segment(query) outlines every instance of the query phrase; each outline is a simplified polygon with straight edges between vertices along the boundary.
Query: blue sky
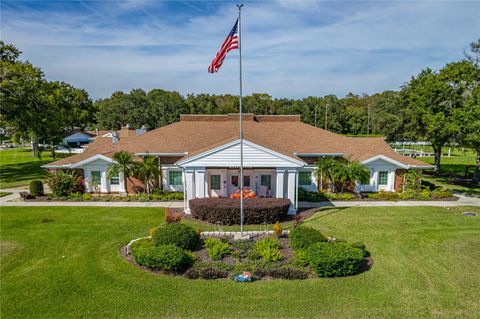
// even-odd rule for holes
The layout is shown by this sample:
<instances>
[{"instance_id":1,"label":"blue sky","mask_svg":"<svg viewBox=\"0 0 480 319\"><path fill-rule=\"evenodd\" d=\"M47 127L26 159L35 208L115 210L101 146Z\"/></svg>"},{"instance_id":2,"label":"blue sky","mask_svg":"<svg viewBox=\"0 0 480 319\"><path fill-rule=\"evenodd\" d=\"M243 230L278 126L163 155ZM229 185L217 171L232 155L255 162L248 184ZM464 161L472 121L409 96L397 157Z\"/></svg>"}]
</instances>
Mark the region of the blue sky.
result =
<instances>
[{"instance_id":1,"label":"blue sky","mask_svg":"<svg viewBox=\"0 0 480 319\"><path fill-rule=\"evenodd\" d=\"M480 1L354 1L245 1L242 17L244 81L244 93L265 92L277 97L295 98L331 94L342 96L348 93L373 93L398 88L425 67L441 68L445 63L460 60L469 43L480 37ZM196 93L238 93L238 51L230 52L218 74L212 75L207 72L208 65L233 25L237 14L234 1L171 1L21 1L1 0L1 39L20 48L24 52L23 58L42 68L48 80L64 81L87 90L93 98L107 97L116 90L128 91L133 88L178 90L181 94Z\"/></svg>"}]
</instances>

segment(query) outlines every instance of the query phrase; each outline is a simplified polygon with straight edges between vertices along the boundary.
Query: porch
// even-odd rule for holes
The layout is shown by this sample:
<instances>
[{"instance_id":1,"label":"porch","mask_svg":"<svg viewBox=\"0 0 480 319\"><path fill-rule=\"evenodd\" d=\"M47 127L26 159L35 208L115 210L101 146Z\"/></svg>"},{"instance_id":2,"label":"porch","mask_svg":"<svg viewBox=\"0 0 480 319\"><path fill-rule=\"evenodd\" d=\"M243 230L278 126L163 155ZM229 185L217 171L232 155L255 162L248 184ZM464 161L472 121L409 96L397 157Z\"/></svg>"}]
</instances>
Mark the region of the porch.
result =
<instances>
[{"instance_id":1,"label":"porch","mask_svg":"<svg viewBox=\"0 0 480 319\"><path fill-rule=\"evenodd\" d=\"M185 212L189 214L189 201L194 198L217 197L228 197L240 190L240 172L238 168L226 168L212 167L210 168L185 168L183 171L184 180L185 206ZM245 168L243 179L244 189L249 189L253 191L257 197L266 198L289 198L292 204L290 210L295 213L298 205L298 178L299 172L297 169L277 168L266 168Z\"/></svg>"}]
</instances>

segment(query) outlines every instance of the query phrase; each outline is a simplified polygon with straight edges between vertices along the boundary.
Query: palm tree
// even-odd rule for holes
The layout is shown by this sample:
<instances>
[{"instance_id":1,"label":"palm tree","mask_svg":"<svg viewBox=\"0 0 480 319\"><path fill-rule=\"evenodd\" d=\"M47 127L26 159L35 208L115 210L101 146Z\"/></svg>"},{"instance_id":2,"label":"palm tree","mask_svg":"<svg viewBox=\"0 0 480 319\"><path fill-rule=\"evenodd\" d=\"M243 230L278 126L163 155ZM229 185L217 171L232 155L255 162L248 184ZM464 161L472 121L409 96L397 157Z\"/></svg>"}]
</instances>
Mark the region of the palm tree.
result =
<instances>
[{"instance_id":1,"label":"palm tree","mask_svg":"<svg viewBox=\"0 0 480 319\"><path fill-rule=\"evenodd\" d=\"M355 161L351 162L344 158L324 157L317 164L317 178L321 181L320 185L320 189L323 189L323 180L327 180L331 183L333 192L335 192L335 183L342 183L341 193L343 194L347 181L358 181L362 183L367 183L370 178L370 172L365 166L360 163Z\"/></svg>"},{"instance_id":2,"label":"palm tree","mask_svg":"<svg viewBox=\"0 0 480 319\"><path fill-rule=\"evenodd\" d=\"M112 158L116 162L109 164L108 168L107 173L109 179L115 176L119 176L119 174L123 174L124 178L128 179L136 190L138 188L131 178L135 176L138 164L134 160L134 155L127 151L121 151L114 153Z\"/></svg>"},{"instance_id":3,"label":"palm tree","mask_svg":"<svg viewBox=\"0 0 480 319\"><path fill-rule=\"evenodd\" d=\"M320 190L322 190L324 181L329 181L332 186L332 191L335 191L336 170L337 172L340 158L328 157L324 157L317 162L317 180L319 180Z\"/></svg>"},{"instance_id":4,"label":"palm tree","mask_svg":"<svg viewBox=\"0 0 480 319\"><path fill-rule=\"evenodd\" d=\"M369 182L370 178L370 172L368 168L364 165L357 161L353 161L348 163L346 169L347 167L348 180L356 182L360 182L361 184L365 184ZM345 186L345 184L343 184L342 189L342 193Z\"/></svg>"},{"instance_id":5,"label":"palm tree","mask_svg":"<svg viewBox=\"0 0 480 319\"><path fill-rule=\"evenodd\" d=\"M156 157L150 156L145 156L143 162L137 166L136 174L139 178L143 180L146 187L147 193L149 194L151 193L151 189L156 180L157 182L161 176L162 172L157 162Z\"/></svg>"}]
</instances>

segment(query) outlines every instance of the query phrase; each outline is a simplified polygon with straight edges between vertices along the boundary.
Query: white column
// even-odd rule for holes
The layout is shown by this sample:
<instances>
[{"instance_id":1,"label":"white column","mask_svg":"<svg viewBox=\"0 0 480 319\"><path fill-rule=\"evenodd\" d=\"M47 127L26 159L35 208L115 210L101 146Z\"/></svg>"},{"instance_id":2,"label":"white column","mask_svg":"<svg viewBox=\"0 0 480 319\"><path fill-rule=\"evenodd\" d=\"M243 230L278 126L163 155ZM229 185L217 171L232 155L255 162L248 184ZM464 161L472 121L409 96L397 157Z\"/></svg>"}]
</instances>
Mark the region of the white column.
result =
<instances>
[{"instance_id":1,"label":"white column","mask_svg":"<svg viewBox=\"0 0 480 319\"><path fill-rule=\"evenodd\" d=\"M277 169L276 172L276 198L283 198L284 196L284 182L285 170L279 169Z\"/></svg>"},{"instance_id":2,"label":"white column","mask_svg":"<svg viewBox=\"0 0 480 319\"><path fill-rule=\"evenodd\" d=\"M289 170L288 173L288 180L287 195L288 199L290 199L291 203L292 203L289 210L289 214L293 214L296 213L296 208L297 210L296 203L296 191L297 185L298 171L296 170Z\"/></svg>"},{"instance_id":3,"label":"white column","mask_svg":"<svg viewBox=\"0 0 480 319\"><path fill-rule=\"evenodd\" d=\"M393 192L394 190L395 192L395 170L393 170L389 172L389 179L390 179L389 183L390 185L389 190Z\"/></svg>"},{"instance_id":4,"label":"white column","mask_svg":"<svg viewBox=\"0 0 480 319\"><path fill-rule=\"evenodd\" d=\"M194 182L194 172L196 172L192 169L186 169L185 172L185 200L185 213L190 214L189 204L189 200L194 198L195 187Z\"/></svg>"},{"instance_id":5,"label":"white column","mask_svg":"<svg viewBox=\"0 0 480 319\"><path fill-rule=\"evenodd\" d=\"M205 196L205 188L206 190L205 183L206 185L205 176L205 169L203 168L201 169L199 169L195 170L195 181L196 197L199 198L204 198Z\"/></svg>"},{"instance_id":6,"label":"white column","mask_svg":"<svg viewBox=\"0 0 480 319\"><path fill-rule=\"evenodd\" d=\"M119 192L120 194L125 193L126 193L125 184L125 180L124 175L123 173L119 173Z\"/></svg>"},{"instance_id":7,"label":"white column","mask_svg":"<svg viewBox=\"0 0 480 319\"><path fill-rule=\"evenodd\" d=\"M103 192L108 192L107 183L107 174L106 170L102 171L101 172L101 180L100 191Z\"/></svg>"}]
</instances>

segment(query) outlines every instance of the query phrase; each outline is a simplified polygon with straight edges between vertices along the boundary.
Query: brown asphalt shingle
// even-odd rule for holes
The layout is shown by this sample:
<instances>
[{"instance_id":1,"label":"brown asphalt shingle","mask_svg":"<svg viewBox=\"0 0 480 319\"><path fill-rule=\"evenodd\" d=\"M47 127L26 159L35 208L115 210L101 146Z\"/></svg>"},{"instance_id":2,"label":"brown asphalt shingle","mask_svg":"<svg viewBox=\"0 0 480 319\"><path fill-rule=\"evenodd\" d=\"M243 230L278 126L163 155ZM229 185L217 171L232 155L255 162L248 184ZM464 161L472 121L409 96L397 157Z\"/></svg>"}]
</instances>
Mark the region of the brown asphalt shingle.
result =
<instances>
[{"instance_id":1,"label":"brown asphalt shingle","mask_svg":"<svg viewBox=\"0 0 480 319\"><path fill-rule=\"evenodd\" d=\"M313 153L332 154L340 153L353 160L362 161L381 154L407 165L420 166L427 166L423 162L398 154L381 138L352 138L337 134L300 122L300 116L254 116L250 114L245 114L243 120L244 139L293 158L300 159L296 154L309 154ZM192 115L182 116L180 121L166 126L155 129L139 136L130 136L126 138L120 138L119 143L114 143L108 138L97 139L89 145L84 153L76 155L52 163L49 165L62 165L74 163L98 154L109 156L120 150L127 150L134 153L189 153L181 159L185 159L238 139L239 133L238 114L236 115Z\"/></svg>"}]
</instances>

